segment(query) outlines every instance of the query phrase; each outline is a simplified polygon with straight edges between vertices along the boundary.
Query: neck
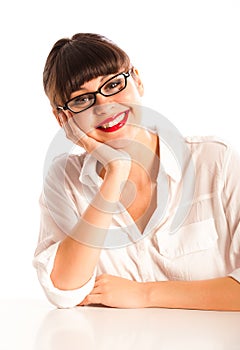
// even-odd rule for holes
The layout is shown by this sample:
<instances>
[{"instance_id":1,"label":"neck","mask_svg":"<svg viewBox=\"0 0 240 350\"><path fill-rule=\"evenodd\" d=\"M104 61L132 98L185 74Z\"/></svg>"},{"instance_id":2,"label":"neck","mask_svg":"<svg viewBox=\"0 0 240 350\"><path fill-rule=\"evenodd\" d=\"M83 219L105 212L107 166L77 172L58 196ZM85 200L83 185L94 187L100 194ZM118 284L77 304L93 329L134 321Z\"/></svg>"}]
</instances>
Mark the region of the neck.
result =
<instances>
[{"instance_id":1,"label":"neck","mask_svg":"<svg viewBox=\"0 0 240 350\"><path fill-rule=\"evenodd\" d=\"M153 163L158 162L159 162L159 141L158 136L154 133L143 128L141 129L140 129L134 140L126 147L125 151L129 153L132 159L132 161L141 165L148 171L152 168Z\"/></svg>"},{"instance_id":2,"label":"neck","mask_svg":"<svg viewBox=\"0 0 240 350\"><path fill-rule=\"evenodd\" d=\"M145 184L147 179L150 181L155 182L157 177L160 163L159 156L159 141L158 136L154 133L147 130L143 128L140 128L134 139L127 145L122 149L126 152L131 156L132 161L132 165L130 174L130 178L136 179L139 184Z\"/></svg>"}]
</instances>

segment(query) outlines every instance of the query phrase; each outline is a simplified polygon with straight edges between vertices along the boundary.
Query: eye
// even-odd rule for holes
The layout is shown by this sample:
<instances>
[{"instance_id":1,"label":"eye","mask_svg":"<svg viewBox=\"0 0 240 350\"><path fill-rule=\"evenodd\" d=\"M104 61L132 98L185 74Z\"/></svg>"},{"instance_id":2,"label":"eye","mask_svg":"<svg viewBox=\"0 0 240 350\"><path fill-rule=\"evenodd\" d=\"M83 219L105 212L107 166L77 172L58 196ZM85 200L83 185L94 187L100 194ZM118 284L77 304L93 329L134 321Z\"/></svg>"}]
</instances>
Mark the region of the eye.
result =
<instances>
[{"instance_id":1,"label":"eye","mask_svg":"<svg viewBox=\"0 0 240 350\"><path fill-rule=\"evenodd\" d=\"M79 96L75 98L75 99L71 101L71 104L76 106L84 104L89 102L90 99L91 101L91 96L87 95L81 95L83 96Z\"/></svg>"},{"instance_id":2,"label":"eye","mask_svg":"<svg viewBox=\"0 0 240 350\"><path fill-rule=\"evenodd\" d=\"M122 77L118 77L106 83L107 84L103 86L103 89L105 93L113 93L117 92L121 90L125 87L125 79Z\"/></svg>"},{"instance_id":3,"label":"eye","mask_svg":"<svg viewBox=\"0 0 240 350\"><path fill-rule=\"evenodd\" d=\"M107 90L116 89L120 84L121 86L121 79L117 79L117 80L112 81L108 83L104 86L105 90Z\"/></svg>"},{"instance_id":4,"label":"eye","mask_svg":"<svg viewBox=\"0 0 240 350\"><path fill-rule=\"evenodd\" d=\"M94 99L94 96L91 94L85 94L83 95L77 96L77 97L70 101L68 105L69 105L70 108L85 107L87 105L91 104Z\"/></svg>"},{"instance_id":5,"label":"eye","mask_svg":"<svg viewBox=\"0 0 240 350\"><path fill-rule=\"evenodd\" d=\"M85 94L77 96L73 99L70 101L69 101L67 105L70 110L77 113L87 108L93 104L95 100L95 98L94 94L90 94L92 93L88 94Z\"/></svg>"}]
</instances>

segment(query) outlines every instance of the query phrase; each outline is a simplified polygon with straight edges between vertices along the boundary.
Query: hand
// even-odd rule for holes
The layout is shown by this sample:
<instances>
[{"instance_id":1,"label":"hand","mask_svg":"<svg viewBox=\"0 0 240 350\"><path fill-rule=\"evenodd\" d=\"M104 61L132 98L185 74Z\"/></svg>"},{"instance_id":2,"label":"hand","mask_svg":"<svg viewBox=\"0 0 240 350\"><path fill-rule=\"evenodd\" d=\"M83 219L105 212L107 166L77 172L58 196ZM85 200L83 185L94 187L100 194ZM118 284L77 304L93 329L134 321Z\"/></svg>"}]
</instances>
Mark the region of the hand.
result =
<instances>
[{"instance_id":1,"label":"hand","mask_svg":"<svg viewBox=\"0 0 240 350\"><path fill-rule=\"evenodd\" d=\"M121 173L123 177L122 181L127 180L131 167L131 160L130 156L126 152L115 149L103 143L97 141L93 138L88 136L87 134L82 131L75 121L73 116L68 111L65 113L60 111L59 118L64 129L66 134L66 137L72 141L76 144L84 148L86 152L90 153L108 170L112 171L116 170L117 174Z\"/></svg>"},{"instance_id":2,"label":"hand","mask_svg":"<svg viewBox=\"0 0 240 350\"><path fill-rule=\"evenodd\" d=\"M97 277L95 283L94 287L90 294L78 305L83 306L93 304L100 304L105 305L110 307L125 308L140 308L147 307L147 297L146 284L107 274L104 274Z\"/></svg>"}]
</instances>

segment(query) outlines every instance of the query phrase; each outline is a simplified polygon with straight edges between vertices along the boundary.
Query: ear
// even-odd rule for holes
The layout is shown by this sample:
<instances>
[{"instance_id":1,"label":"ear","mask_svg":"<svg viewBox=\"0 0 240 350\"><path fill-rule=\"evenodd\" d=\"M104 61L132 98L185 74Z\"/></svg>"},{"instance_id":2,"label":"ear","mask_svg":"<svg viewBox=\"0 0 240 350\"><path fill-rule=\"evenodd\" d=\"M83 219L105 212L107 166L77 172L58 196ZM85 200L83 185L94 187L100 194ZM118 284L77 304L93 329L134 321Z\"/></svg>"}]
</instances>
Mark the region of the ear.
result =
<instances>
[{"instance_id":1,"label":"ear","mask_svg":"<svg viewBox=\"0 0 240 350\"><path fill-rule=\"evenodd\" d=\"M132 76L135 82L137 88L141 97L144 95L144 87L139 74L138 70L134 67L133 66L132 75Z\"/></svg>"},{"instance_id":2,"label":"ear","mask_svg":"<svg viewBox=\"0 0 240 350\"><path fill-rule=\"evenodd\" d=\"M61 126L59 127L62 127L62 123L59 115L61 112L62 111L58 111L56 108L52 108L52 111L54 115L57 120L59 125Z\"/></svg>"}]
</instances>

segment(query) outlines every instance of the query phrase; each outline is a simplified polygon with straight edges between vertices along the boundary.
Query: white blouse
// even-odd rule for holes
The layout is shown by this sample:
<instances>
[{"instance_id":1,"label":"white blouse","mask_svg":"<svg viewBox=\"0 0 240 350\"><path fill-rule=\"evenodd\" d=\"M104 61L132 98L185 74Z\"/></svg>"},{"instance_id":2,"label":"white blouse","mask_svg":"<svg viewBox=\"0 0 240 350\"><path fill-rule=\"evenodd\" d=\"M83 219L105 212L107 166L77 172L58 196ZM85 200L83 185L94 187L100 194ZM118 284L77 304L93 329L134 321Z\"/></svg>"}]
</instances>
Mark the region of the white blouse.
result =
<instances>
[{"instance_id":1,"label":"white blouse","mask_svg":"<svg viewBox=\"0 0 240 350\"><path fill-rule=\"evenodd\" d=\"M213 137L189 137L184 139L184 147L177 156L165 145L159 134L161 164L157 184L157 207L142 235L128 212L123 210L113 216L112 224L109 230L104 247L101 252L99 261L93 276L84 286L78 289L65 291L55 288L50 278L55 256L59 243L72 229L91 200L97 192L102 182L96 171L97 160L88 154L74 155L62 155L56 158L48 173L40 199L41 213L41 221L39 239L33 261L40 282L50 302L59 307L73 307L81 302L93 288L96 275L106 273L141 282L175 280L199 280L230 276L240 283L240 157L225 142ZM189 156L181 158L181 153L187 148Z\"/></svg>"}]
</instances>

